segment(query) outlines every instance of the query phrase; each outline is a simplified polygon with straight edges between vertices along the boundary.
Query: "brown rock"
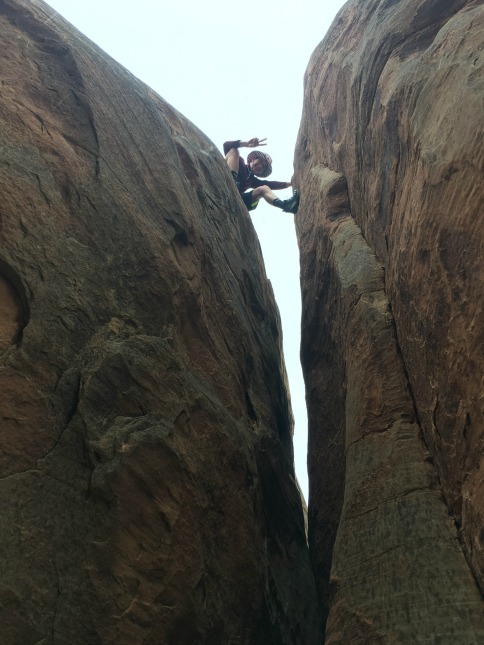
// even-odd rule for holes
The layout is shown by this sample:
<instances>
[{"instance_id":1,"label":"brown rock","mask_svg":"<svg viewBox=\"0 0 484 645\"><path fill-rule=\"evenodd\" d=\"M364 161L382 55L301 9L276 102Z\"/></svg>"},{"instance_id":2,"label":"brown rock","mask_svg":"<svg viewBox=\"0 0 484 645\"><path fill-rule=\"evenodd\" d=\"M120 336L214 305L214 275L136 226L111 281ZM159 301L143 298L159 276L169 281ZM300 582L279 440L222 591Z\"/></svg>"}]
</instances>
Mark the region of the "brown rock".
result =
<instances>
[{"instance_id":1,"label":"brown rock","mask_svg":"<svg viewBox=\"0 0 484 645\"><path fill-rule=\"evenodd\" d=\"M114 643L121 644L303 644L320 642L320 619L306 545L302 507L294 478L291 436L292 421L281 354L280 322L254 231L221 155L204 135L165 102L79 34L39 0L5 0L0 3L1 60L0 233L0 333L0 413L2 436L0 455L1 544L0 573L0 641L9 645Z\"/></svg>"},{"instance_id":2,"label":"brown rock","mask_svg":"<svg viewBox=\"0 0 484 645\"><path fill-rule=\"evenodd\" d=\"M302 356L308 398L310 487L309 540L320 592L328 611L326 643L480 643L484 641L484 609L476 582L483 588L483 375L484 355L482 302L483 106L482 40L484 12L481 2L375 2L348 2L313 55L306 74L303 116L296 153L296 181L303 195L296 222L300 248L303 297Z\"/></svg>"}]
</instances>

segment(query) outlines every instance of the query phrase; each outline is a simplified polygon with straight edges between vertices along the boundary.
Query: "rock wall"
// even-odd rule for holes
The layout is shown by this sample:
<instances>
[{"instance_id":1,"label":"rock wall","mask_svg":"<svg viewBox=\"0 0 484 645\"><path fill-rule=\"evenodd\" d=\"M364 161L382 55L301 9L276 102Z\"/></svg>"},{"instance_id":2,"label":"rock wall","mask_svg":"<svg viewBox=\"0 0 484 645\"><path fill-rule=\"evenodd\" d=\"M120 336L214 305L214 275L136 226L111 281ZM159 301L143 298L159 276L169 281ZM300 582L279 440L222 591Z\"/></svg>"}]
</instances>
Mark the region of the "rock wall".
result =
<instances>
[{"instance_id":1,"label":"rock wall","mask_svg":"<svg viewBox=\"0 0 484 645\"><path fill-rule=\"evenodd\" d=\"M95 645L99 643L177 645L203 643L268 645L320 643L321 621L308 556L300 497L294 480L291 413L282 358L280 322L254 230L221 155L213 144L186 119L82 36L40 0L1 0L0 189L0 508L0 642L10 645L46 644Z\"/></svg>"},{"instance_id":2,"label":"rock wall","mask_svg":"<svg viewBox=\"0 0 484 645\"><path fill-rule=\"evenodd\" d=\"M295 156L296 182L303 194L296 224L301 256L301 282L303 294L302 355L309 414L309 536L311 556L327 618L325 643L463 643L484 643L484 614L481 593L484 588L484 508L483 411L484 321L482 311L484 230L483 226L484 6L479 1L397 0L349 1L338 15L326 37L313 54L306 73L303 115Z\"/></svg>"}]
</instances>

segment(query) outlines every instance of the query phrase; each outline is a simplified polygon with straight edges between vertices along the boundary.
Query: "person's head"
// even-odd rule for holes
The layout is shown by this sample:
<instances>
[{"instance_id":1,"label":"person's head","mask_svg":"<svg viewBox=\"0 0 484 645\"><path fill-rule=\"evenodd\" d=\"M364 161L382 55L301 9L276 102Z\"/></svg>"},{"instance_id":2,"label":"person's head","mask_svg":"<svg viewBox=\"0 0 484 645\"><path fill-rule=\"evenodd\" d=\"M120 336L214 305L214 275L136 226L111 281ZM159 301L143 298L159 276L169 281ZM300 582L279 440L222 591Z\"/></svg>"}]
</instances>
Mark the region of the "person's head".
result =
<instances>
[{"instance_id":1,"label":"person's head","mask_svg":"<svg viewBox=\"0 0 484 645\"><path fill-rule=\"evenodd\" d=\"M253 151L248 154L247 160L248 164L252 171L256 176L264 178L269 176L272 171L272 161L271 157L267 154L259 151Z\"/></svg>"}]
</instances>

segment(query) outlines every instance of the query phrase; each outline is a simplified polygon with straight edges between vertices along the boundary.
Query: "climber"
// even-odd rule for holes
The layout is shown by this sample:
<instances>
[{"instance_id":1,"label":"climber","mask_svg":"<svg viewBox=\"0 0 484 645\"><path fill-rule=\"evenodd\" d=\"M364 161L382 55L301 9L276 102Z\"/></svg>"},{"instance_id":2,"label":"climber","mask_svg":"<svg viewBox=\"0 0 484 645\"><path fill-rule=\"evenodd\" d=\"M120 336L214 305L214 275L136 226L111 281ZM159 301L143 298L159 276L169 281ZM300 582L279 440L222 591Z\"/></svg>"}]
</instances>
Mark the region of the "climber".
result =
<instances>
[{"instance_id":1,"label":"climber","mask_svg":"<svg viewBox=\"0 0 484 645\"><path fill-rule=\"evenodd\" d=\"M259 151L250 152L246 163L239 153L239 148L245 147L254 148L266 145L266 139L253 138L246 142L239 140L225 142L223 147L227 163L246 207L250 211L256 208L261 197L270 204L288 213L296 213L299 205L299 190L294 190L291 198L283 200L279 199L272 191L291 187L291 182L265 181L261 179L269 176L272 171L272 160L269 155ZM246 192L248 188L254 189Z\"/></svg>"}]
</instances>

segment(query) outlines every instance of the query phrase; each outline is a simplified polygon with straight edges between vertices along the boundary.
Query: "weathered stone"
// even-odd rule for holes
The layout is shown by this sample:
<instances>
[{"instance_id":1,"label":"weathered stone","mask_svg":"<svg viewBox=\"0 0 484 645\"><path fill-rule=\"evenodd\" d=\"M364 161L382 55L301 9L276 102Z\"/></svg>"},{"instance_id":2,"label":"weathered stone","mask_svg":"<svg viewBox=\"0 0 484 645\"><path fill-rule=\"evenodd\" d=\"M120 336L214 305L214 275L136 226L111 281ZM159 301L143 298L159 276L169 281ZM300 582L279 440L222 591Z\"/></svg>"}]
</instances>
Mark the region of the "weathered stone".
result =
<instances>
[{"instance_id":1,"label":"weathered stone","mask_svg":"<svg viewBox=\"0 0 484 645\"><path fill-rule=\"evenodd\" d=\"M303 195L296 222L301 254L301 282L303 291L302 358L307 390L309 425L309 541L320 593L328 612L326 643L480 643L484 641L484 611L478 585L484 585L483 392L484 341L482 247L484 85L482 47L484 8L481 2L390 1L347 2L311 59L305 79L305 103L296 153L296 181Z\"/></svg>"},{"instance_id":2,"label":"weathered stone","mask_svg":"<svg viewBox=\"0 0 484 645\"><path fill-rule=\"evenodd\" d=\"M39 0L1 0L0 7L1 88L0 103L0 275L0 393L1 444L0 453L1 546L0 571L0 641L9 645L125 643L277 645L319 643L321 636L315 586L307 554L302 507L294 478L291 436L292 420L281 353L280 322L251 221L239 198L223 158L208 139L176 111L76 31Z\"/></svg>"}]
</instances>

